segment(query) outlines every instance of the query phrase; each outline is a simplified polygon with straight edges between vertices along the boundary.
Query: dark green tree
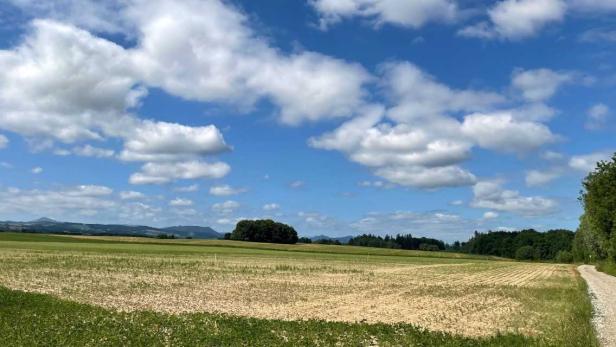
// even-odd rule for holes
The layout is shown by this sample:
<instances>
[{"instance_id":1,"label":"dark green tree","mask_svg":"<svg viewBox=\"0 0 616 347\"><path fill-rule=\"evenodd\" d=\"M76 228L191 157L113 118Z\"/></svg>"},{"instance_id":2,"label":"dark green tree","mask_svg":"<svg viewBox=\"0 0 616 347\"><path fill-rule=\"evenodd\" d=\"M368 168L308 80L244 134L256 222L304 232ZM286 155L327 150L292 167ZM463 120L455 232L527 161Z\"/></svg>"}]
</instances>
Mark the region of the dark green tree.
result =
<instances>
[{"instance_id":1,"label":"dark green tree","mask_svg":"<svg viewBox=\"0 0 616 347\"><path fill-rule=\"evenodd\" d=\"M306 237L301 237L298 239L298 243L301 243L308 244L312 243L312 240L310 238Z\"/></svg>"},{"instance_id":2,"label":"dark green tree","mask_svg":"<svg viewBox=\"0 0 616 347\"><path fill-rule=\"evenodd\" d=\"M599 244L603 251L611 261L616 261L616 153L610 161L600 161L594 171L588 174L582 183L583 187L580 198L584 207L584 216L588 225L589 231Z\"/></svg>"},{"instance_id":3,"label":"dark green tree","mask_svg":"<svg viewBox=\"0 0 616 347\"><path fill-rule=\"evenodd\" d=\"M230 235L230 240L235 240L257 242L263 242L289 244L293 244L297 243L298 239L297 233L293 227L285 224L276 222L270 219L264 220L243 220L237 223L235 228Z\"/></svg>"},{"instance_id":4,"label":"dark green tree","mask_svg":"<svg viewBox=\"0 0 616 347\"><path fill-rule=\"evenodd\" d=\"M535 249L531 246L526 245L521 247L516 250L515 257L518 260L531 260L535 258Z\"/></svg>"}]
</instances>

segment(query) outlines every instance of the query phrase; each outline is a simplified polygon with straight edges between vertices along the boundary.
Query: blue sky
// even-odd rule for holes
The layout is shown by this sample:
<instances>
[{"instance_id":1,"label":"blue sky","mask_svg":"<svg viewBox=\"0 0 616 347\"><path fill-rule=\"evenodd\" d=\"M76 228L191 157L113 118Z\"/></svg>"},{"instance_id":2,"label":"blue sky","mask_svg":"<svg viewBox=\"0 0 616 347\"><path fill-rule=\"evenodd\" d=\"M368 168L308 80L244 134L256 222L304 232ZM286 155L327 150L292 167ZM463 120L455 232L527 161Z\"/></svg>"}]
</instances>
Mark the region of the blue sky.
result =
<instances>
[{"instance_id":1,"label":"blue sky","mask_svg":"<svg viewBox=\"0 0 616 347\"><path fill-rule=\"evenodd\" d=\"M212 1L41 1L17 0L0 3L0 208L1 220L28 220L43 216L72 221L155 225L208 225L222 232L231 231L238 219L267 217L290 223L303 235L347 235L368 232L380 234L408 233L451 240L465 240L474 230L576 228L581 210L577 197L585 174L613 152L616 69L616 0L405 1L401 0Z\"/></svg>"}]
</instances>

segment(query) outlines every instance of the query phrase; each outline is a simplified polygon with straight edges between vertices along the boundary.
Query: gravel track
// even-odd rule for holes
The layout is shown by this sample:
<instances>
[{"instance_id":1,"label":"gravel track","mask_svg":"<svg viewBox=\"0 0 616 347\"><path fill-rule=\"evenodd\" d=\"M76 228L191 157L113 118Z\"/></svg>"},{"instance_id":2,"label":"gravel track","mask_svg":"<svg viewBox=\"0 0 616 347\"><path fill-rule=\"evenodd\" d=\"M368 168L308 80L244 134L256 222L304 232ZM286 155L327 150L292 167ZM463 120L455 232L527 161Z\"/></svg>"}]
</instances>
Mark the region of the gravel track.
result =
<instances>
[{"instance_id":1,"label":"gravel track","mask_svg":"<svg viewBox=\"0 0 616 347\"><path fill-rule=\"evenodd\" d=\"M595 311L595 316L593 321L599 334L600 341L604 347L616 347L616 277L597 271L594 266L588 265L581 265L577 269L588 284L590 294Z\"/></svg>"}]
</instances>

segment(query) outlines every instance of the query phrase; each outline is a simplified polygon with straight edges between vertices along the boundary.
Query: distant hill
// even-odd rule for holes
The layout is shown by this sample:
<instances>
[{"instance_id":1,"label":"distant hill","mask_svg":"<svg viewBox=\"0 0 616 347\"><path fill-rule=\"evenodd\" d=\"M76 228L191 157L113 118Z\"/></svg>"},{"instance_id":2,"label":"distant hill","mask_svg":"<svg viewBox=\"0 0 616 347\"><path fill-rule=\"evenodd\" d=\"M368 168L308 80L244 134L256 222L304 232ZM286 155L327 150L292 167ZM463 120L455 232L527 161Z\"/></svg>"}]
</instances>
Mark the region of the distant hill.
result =
<instances>
[{"instance_id":1,"label":"distant hill","mask_svg":"<svg viewBox=\"0 0 616 347\"><path fill-rule=\"evenodd\" d=\"M331 237L324 235L317 235L309 238L313 241L324 240L337 240L341 243L346 245L353 236L332 237Z\"/></svg>"},{"instance_id":2,"label":"distant hill","mask_svg":"<svg viewBox=\"0 0 616 347\"><path fill-rule=\"evenodd\" d=\"M77 223L57 221L44 217L28 222L0 221L0 230L9 231L19 231L49 233L64 234L99 235L145 236L146 237L155 237L162 234L170 235L174 235L179 238L184 238L189 237L197 239L206 239L221 238L223 235L209 227L191 226L176 226L165 228L157 228L148 226L136 225L106 224L93 224Z\"/></svg>"},{"instance_id":3,"label":"distant hill","mask_svg":"<svg viewBox=\"0 0 616 347\"><path fill-rule=\"evenodd\" d=\"M56 223L58 222L50 218L44 217L37 219L30 222L31 223L46 223L44 222L51 223Z\"/></svg>"},{"instance_id":4,"label":"distant hill","mask_svg":"<svg viewBox=\"0 0 616 347\"><path fill-rule=\"evenodd\" d=\"M221 238L225 235L219 233L210 227L194 226L173 226L160 229L164 231L168 234L174 234L177 236L189 237L205 239Z\"/></svg>"}]
</instances>

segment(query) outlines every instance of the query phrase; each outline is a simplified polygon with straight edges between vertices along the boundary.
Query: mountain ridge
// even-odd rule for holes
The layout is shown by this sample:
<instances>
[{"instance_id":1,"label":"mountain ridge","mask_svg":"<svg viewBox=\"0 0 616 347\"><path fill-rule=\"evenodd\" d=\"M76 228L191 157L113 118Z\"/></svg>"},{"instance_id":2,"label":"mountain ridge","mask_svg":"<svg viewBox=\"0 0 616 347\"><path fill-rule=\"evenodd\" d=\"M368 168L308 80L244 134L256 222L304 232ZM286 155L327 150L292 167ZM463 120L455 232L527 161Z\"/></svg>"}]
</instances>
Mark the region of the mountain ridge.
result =
<instances>
[{"instance_id":1,"label":"mountain ridge","mask_svg":"<svg viewBox=\"0 0 616 347\"><path fill-rule=\"evenodd\" d=\"M85 235L111 235L134 236L156 237L160 235L172 235L179 238L212 239L222 238L223 234L219 233L210 227L196 226L173 226L161 228L141 225L79 223L59 221L46 217L42 217L28 222L10 221L0 221L0 230L11 231L22 231L46 233L78 234Z\"/></svg>"}]
</instances>

